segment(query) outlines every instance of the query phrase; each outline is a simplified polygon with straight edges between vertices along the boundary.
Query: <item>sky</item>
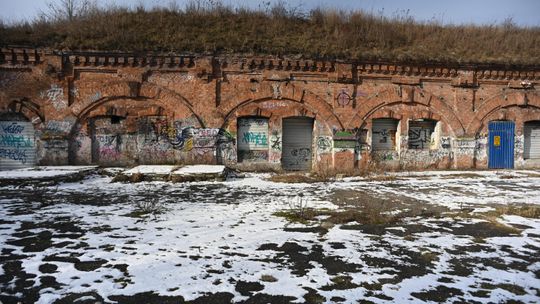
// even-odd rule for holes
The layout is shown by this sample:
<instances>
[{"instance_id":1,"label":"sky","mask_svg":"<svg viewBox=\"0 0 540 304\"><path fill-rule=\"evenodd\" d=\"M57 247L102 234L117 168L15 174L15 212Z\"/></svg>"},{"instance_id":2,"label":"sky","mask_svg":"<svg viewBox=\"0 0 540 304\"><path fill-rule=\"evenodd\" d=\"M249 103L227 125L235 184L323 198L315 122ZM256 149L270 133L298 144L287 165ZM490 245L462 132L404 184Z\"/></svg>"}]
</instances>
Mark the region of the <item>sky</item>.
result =
<instances>
[{"instance_id":1,"label":"sky","mask_svg":"<svg viewBox=\"0 0 540 304\"><path fill-rule=\"evenodd\" d=\"M486 24L500 23L510 18L516 24L522 26L540 26L540 0L406 0L336 0L332 1L312 0L294 0L284 1L288 7L307 10L317 7L330 7L349 10L354 9L360 9L377 14L382 14L388 16L408 14L419 21L427 21L434 20L444 24L461 24L465 23ZM39 12L47 9L46 2L57 2L61 0L0 0L0 18L5 21L29 20L35 17ZM172 2L177 2L181 7L189 0L96 0L101 6L113 3L126 6L134 6L141 4L150 7L158 5L167 6ZM222 0L223 3L235 6L246 6L254 8L264 7L264 2L276 2L281 0ZM205 2L219 0L191 0Z\"/></svg>"}]
</instances>

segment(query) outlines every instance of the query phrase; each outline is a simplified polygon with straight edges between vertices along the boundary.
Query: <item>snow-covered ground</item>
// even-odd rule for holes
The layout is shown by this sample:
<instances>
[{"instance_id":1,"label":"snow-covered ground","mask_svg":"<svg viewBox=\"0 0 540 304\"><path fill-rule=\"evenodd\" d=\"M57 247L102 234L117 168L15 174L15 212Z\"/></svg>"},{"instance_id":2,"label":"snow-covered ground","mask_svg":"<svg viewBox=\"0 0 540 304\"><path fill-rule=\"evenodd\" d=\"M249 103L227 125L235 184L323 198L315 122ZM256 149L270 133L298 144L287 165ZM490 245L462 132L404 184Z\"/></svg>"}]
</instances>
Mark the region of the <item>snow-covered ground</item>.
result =
<instances>
[{"instance_id":1,"label":"snow-covered ground","mask_svg":"<svg viewBox=\"0 0 540 304\"><path fill-rule=\"evenodd\" d=\"M540 220L506 214L496 219L456 216L453 210L487 211L501 205L540 204L540 174L533 172L486 172L398 174L395 179L347 179L331 183L289 184L269 182L264 174L250 175L243 179L215 182L172 183L150 182L133 184L111 183L110 177L90 176L81 183L67 183L38 189L9 187L0 188L0 301L4 303L28 302L53 303L61 299L66 303L164 302L172 299L208 303L246 302L251 303L357 303L360 299L377 303L462 302L497 303L512 300L528 303L540 303ZM350 206L366 200L397 206L429 206L448 210L436 216L412 216L388 225L369 225L355 222L328 226L320 230L319 223L297 224L275 215L276 211L288 211L300 197L311 208L337 210L344 207L342 199Z\"/></svg>"},{"instance_id":2,"label":"snow-covered ground","mask_svg":"<svg viewBox=\"0 0 540 304\"><path fill-rule=\"evenodd\" d=\"M96 169L98 166L42 166L40 167L35 167L25 168L14 170L4 171L0 171L0 180L21 179L31 179L50 178L66 176Z\"/></svg>"}]
</instances>

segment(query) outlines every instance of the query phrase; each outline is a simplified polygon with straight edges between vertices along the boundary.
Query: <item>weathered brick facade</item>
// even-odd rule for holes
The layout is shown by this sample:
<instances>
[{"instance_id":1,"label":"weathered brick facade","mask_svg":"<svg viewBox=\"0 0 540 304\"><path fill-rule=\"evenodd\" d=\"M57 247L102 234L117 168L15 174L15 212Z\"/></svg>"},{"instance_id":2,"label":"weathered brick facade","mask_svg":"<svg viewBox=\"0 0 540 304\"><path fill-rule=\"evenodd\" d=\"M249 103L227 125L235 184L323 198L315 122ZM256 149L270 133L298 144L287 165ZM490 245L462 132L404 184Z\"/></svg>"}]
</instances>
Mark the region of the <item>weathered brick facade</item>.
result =
<instances>
[{"instance_id":1,"label":"weathered brick facade","mask_svg":"<svg viewBox=\"0 0 540 304\"><path fill-rule=\"evenodd\" d=\"M374 166L401 169L446 168L486 168L488 164L488 122L499 120L509 120L515 123L514 167L539 167L540 160L523 158L524 122L540 120L540 96L537 87L540 77L540 67L410 65L355 62L346 63L272 58L217 57L213 56L143 55L95 52L69 53L24 49L2 49L0 57L0 111L5 122L18 115L34 125L36 162L43 165L96 164L108 166L146 164L222 163L244 169L282 169L282 129L283 117L308 117L313 119L312 142L309 153L313 170L350 171ZM238 121L246 117L264 119L257 130L268 130L254 135L239 134ZM239 141L258 146L248 158L238 162ZM373 126L380 123L392 124L390 132L386 129L374 130ZM373 150L375 140L392 148ZM14 156L12 151L2 156L9 158ZM20 144L6 145L16 149Z\"/></svg>"}]
</instances>

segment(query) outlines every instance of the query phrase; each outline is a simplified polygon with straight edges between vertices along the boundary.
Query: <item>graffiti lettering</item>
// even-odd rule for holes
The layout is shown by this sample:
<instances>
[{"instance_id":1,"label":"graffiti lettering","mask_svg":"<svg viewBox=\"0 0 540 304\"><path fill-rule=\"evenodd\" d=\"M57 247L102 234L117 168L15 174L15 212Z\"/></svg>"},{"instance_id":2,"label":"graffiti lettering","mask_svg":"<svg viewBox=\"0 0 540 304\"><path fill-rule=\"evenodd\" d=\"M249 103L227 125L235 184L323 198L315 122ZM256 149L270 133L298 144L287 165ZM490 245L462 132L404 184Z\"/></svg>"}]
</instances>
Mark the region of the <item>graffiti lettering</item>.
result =
<instances>
[{"instance_id":1,"label":"graffiti lettering","mask_svg":"<svg viewBox=\"0 0 540 304\"><path fill-rule=\"evenodd\" d=\"M445 149L449 149L451 146L450 142L450 138L448 137L441 137L441 147Z\"/></svg>"},{"instance_id":2,"label":"graffiti lettering","mask_svg":"<svg viewBox=\"0 0 540 304\"><path fill-rule=\"evenodd\" d=\"M418 127L410 127L409 130L409 148L414 149L423 149L428 148L431 141L431 129L429 129Z\"/></svg>"},{"instance_id":3,"label":"graffiti lettering","mask_svg":"<svg viewBox=\"0 0 540 304\"><path fill-rule=\"evenodd\" d=\"M117 135L100 135L96 136L96 139L99 144L99 149L98 151L100 156L106 158L111 158L115 159L119 158L121 154L120 149L121 151L121 145L122 141L120 135L116 134Z\"/></svg>"},{"instance_id":4,"label":"graffiti lettering","mask_svg":"<svg viewBox=\"0 0 540 304\"><path fill-rule=\"evenodd\" d=\"M287 107L287 103L283 101L267 101L260 104L262 108L267 109L273 109Z\"/></svg>"},{"instance_id":5,"label":"graffiti lettering","mask_svg":"<svg viewBox=\"0 0 540 304\"><path fill-rule=\"evenodd\" d=\"M330 153L332 148L332 139L331 137L327 137L321 136L317 138L317 145L318 151L320 154L325 153Z\"/></svg>"},{"instance_id":6,"label":"graffiti lettering","mask_svg":"<svg viewBox=\"0 0 540 304\"><path fill-rule=\"evenodd\" d=\"M14 123L10 124L0 124L2 129L4 133L13 134L19 134L24 130L24 126Z\"/></svg>"},{"instance_id":7,"label":"graffiti lettering","mask_svg":"<svg viewBox=\"0 0 540 304\"><path fill-rule=\"evenodd\" d=\"M5 158L17 161L19 161L23 164L27 163L27 159L26 150L12 149L8 149L0 148L0 156L1 158Z\"/></svg>"},{"instance_id":8,"label":"graffiti lettering","mask_svg":"<svg viewBox=\"0 0 540 304\"><path fill-rule=\"evenodd\" d=\"M259 132L244 132L243 135L242 142L245 143L253 144L256 146L267 146L268 144L267 140L267 136L265 133Z\"/></svg>"},{"instance_id":9,"label":"graffiti lettering","mask_svg":"<svg viewBox=\"0 0 540 304\"><path fill-rule=\"evenodd\" d=\"M272 134L270 138L271 143L271 147L272 149L277 151L281 151L282 147L281 139L280 135L276 132L277 133Z\"/></svg>"},{"instance_id":10,"label":"graffiti lettering","mask_svg":"<svg viewBox=\"0 0 540 304\"><path fill-rule=\"evenodd\" d=\"M48 120L46 127L46 131L50 132L65 133L69 132L71 130L72 122L70 121L62 121L50 120L49 122Z\"/></svg>"},{"instance_id":11,"label":"graffiti lettering","mask_svg":"<svg viewBox=\"0 0 540 304\"><path fill-rule=\"evenodd\" d=\"M298 148L290 150L290 161L288 161L288 165L295 166L300 165L307 162L311 159L311 149L309 148Z\"/></svg>"},{"instance_id":12,"label":"graffiti lettering","mask_svg":"<svg viewBox=\"0 0 540 304\"><path fill-rule=\"evenodd\" d=\"M23 136L19 135L19 136L9 134L7 135L0 135L0 146L9 147L21 148L24 147L31 147L32 145L32 141L30 138Z\"/></svg>"},{"instance_id":13,"label":"graffiti lettering","mask_svg":"<svg viewBox=\"0 0 540 304\"><path fill-rule=\"evenodd\" d=\"M264 161L268 160L268 151L258 150L252 150L248 151L239 151L239 160L242 161Z\"/></svg>"},{"instance_id":14,"label":"graffiti lettering","mask_svg":"<svg viewBox=\"0 0 540 304\"><path fill-rule=\"evenodd\" d=\"M47 101L51 102L55 109L59 110L64 109L67 105L66 101L63 99L64 95L64 93L63 88L62 88L55 84L53 84L50 89L49 89L45 91L41 92L40 97L43 99L47 98Z\"/></svg>"}]
</instances>

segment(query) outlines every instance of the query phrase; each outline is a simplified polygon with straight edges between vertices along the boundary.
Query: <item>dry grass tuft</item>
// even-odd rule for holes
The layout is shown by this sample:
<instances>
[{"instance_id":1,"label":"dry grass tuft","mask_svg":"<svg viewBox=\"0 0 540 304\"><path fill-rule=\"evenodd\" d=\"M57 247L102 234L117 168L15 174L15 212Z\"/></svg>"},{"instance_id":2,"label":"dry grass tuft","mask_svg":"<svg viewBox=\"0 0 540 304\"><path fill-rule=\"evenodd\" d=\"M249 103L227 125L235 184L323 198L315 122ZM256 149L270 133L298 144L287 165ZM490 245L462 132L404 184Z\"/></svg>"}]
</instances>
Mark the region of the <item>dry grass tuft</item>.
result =
<instances>
[{"instance_id":1,"label":"dry grass tuft","mask_svg":"<svg viewBox=\"0 0 540 304\"><path fill-rule=\"evenodd\" d=\"M540 206L528 205L521 205L519 206L511 206L497 207L495 211L493 212L494 214L499 216L504 215L515 215L527 218L533 218L537 219L540 218Z\"/></svg>"},{"instance_id":2,"label":"dry grass tuft","mask_svg":"<svg viewBox=\"0 0 540 304\"><path fill-rule=\"evenodd\" d=\"M261 275L261 276L260 280L264 282L277 282L278 280L278 279L271 275L268 275L265 274Z\"/></svg>"},{"instance_id":3,"label":"dry grass tuft","mask_svg":"<svg viewBox=\"0 0 540 304\"><path fill-rule=\"evenodd\" d=\"M290 174L277 174L273 175L268 179L273 182L286 183L309 183L324 182L328 181L328 178L315 175L301 174L297 173L294 173Z\"/></svg>"}]
</instances>

